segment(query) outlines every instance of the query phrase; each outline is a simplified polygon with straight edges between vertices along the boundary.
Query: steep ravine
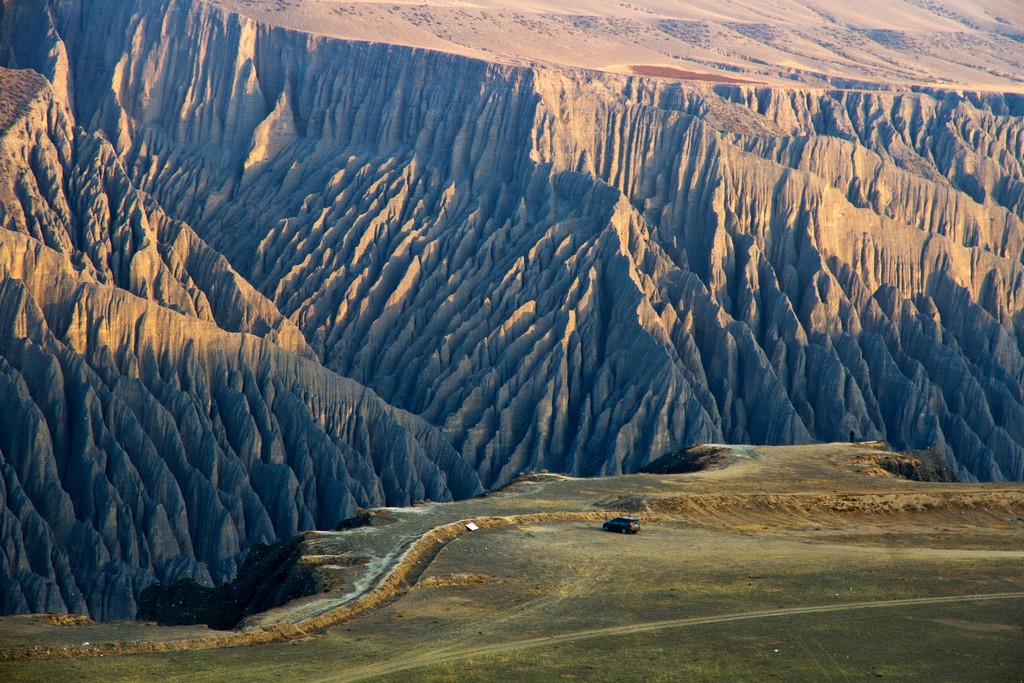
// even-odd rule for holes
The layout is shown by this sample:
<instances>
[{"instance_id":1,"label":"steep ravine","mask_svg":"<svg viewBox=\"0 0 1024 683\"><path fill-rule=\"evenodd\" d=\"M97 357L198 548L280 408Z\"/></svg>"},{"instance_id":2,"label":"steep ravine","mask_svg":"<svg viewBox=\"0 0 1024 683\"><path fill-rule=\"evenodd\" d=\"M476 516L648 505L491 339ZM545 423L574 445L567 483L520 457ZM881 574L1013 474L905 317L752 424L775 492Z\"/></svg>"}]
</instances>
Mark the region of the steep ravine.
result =
<instances>
[{"instance_id":1,"label":"steep ravine","mask_svg":"<svg viewBox=\"0 0 1024 683\"><path fill-rule=\"evenodd\" d=\"M4 612L71 610L103 619L133 618L140 592L155 580L170 582L186 576L206 585L231 579L249 546L288 538L301 529L330 528L365 507L472 496L482 490L476 474L435 430L415 416L387 405L371 391L320 366L295 328L184 224L169 219L150 198L133 188L107 142L80 129L48 88L20 88L21 74L0 69L5 93L23 92L24 98L0 140L0 213L7 229L0 232L0 399L7 416L0 434L0 578Z\"/></svg>"},{"instance_id":2,"label":"steep ravine","mask_svg":"<svg viewBox=\"0 0 1024 683\"><path fill-rule=\"evenodd\" d=\"M505 484L524 470L545 468L584 476L634 471L655 458L701 441L789 443L857 437L884 440L901 451L937 446L963 480L1024 479L1024 99L1015 95L929 91L890 93L711 86L539 68L517 68L413 49L329 40L265 26L197 2L58 0L31 2L37 13L14 12L20 1L5 2L0 19L6 65L36 68L54 84L53 108L68 103L83 131L78 158L53 145L55 161L17 157L12 168L67 167L65 175L31 171L43 209L4 213L4 226L76 257L79 308L91 310L95 291L129 291L132 304L289 351L263 369L263 352L194 364L234 391L199 393L201 405L264 404L279 423L292 404L263 395L263 373L277 373L320 431L335 440L358 430L331 424L333 409L303 383L373 389L347 419L377 425L360 410L374 405L401 425L408 446L449 476L464 458L487 487ZM38 306L58 339L110 385L145 374L134 330L72 340L69 314L57 303ZM210 437L246 471L253 452L272 450L256 416L254 438ZM132 191L103 182L106 206L140 207L148 227L97 205L87 178L121 177ZM432 477L411 464L394 490L408 492ZM148 325L154 359L180 351ZM275 483L289 511L305 486ZM365 464L384 481L401 459ZM163 387L145 391L167 405ZM262 398L250 397L249 372Z\"/></svg>"}]
</instances>

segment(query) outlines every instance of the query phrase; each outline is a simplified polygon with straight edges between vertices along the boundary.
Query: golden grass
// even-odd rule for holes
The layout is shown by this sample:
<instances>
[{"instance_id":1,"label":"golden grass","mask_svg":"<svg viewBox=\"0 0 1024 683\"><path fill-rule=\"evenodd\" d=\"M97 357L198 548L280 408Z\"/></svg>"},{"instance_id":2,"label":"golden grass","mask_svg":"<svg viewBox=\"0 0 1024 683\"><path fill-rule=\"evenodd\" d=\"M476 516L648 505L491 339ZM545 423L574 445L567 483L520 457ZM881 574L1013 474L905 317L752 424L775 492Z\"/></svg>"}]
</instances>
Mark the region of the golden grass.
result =
<instances>
[{"instance_id":1,"label":"golden grass","mask_svg":"<svg viewBox=\"0 0 1024 683\"><path fill-rule=\"evenodd\" d=\"M34 620L40 623L63 626L72 625L81 625L94 624L93 620L86 616L75 614L67 614L47 613L34 616Z\"/></svg>"},{"instance_id":2,"label":"golden grass","mask_svg":"<svg viewBox=\"0 0 1024 683\"><path fill-rule=\"evenodd\" d=\"M487 574L475 572L463 573L458 573L426 577L418 581L414 587L417 588L430 588L481 585L490 583L494 580L493 576Z\"/></svg>"}]
</instances>

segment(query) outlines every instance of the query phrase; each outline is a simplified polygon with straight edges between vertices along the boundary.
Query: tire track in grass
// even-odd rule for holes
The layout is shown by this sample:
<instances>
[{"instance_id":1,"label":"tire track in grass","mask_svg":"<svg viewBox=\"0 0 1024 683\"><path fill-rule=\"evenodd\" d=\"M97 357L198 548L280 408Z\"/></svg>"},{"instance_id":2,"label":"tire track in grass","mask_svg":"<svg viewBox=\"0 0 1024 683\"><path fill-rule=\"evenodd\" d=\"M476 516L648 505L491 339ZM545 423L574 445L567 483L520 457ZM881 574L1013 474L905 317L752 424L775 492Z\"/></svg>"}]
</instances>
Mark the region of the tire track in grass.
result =
<instances>
[{"instance_id":1,"label":"tire track in grass","mask_svg":"<svg viewBox=\"0 0 1024 683\"><path fill-rule=\"evenodd\" d=\"M453 661L549 646L567 642L641 633L678 628L798 615L818 614L859 610L966 602L1024 599L1024 592L1007 592L1003 593L979 594L857 602L793 607L709 616L662 620L619 626L596 628L507 642L442 650L362 668L335 677L320 679L322 683L337 681L355 682Z\"/></svg>"}]
</instances>

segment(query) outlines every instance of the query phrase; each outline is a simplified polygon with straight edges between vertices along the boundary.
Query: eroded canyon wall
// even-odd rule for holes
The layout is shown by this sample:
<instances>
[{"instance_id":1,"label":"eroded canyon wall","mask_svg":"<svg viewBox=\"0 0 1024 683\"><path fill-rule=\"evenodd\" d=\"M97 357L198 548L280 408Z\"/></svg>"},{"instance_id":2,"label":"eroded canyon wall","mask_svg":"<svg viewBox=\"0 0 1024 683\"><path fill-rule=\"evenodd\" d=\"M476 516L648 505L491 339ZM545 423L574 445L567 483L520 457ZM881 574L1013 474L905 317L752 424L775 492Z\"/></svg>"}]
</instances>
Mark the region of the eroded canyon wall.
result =
<instances>
[{"instance_id":1,"label":"eroded canyon wall","mask_svg":"<svg viewBox=\"0 0 1024 683\"><path fill-rule=\"evenodd\" d=\"M435 430L419 418L386 404L370 390L321 367L295 327L184 224L167 217L153 200L133 187L107 141L78 127L42 77L0 69L0 82L6 96L21 97L4 123L0 147L0 214L7 229L0 232L0 389L5 417L0 436L0 571L4 612L86 610L96 618L132 618L139 592L155 580L170 582L187 576L205 584L230 580L249 546L287 538L300 529L330 528L365 507L472 496L482 490L476 474Z\"/></svg>"},{"instance_id":2,"label":"eroded canyon wall","mask_svg":"<svg viewBox=\"0 0 1024 683\"><path fill-rule=\"evenodd\" d=\"M500 65L394 46L341 42L285 31L192 2L143 0L133 3L8 0L0 17L8 65L35 68L52 81L54 107L67 105L87 131L80 146L96 150L65 164L84 180L59 183L69 205L88 204L73 227L58 229L62 210L45 182L38 183L48 211L5 214L4 226L79 259L77 302L115 288L136 305L285 350L267 371L250 367L264 356L230 353L247 397L245 375L282 374L296 408L332 438L329 408L301 387L351 379L382 397L368 401L413 435L421 456L449 475L464 457L487 487L504 484L524 470L545 468L588 476L634 471L657 456L699 441L779 443L859 438L884 439L898 449L938 447L963 478L1020 480L1024 474L1023 317L1024 99L1017 95L939 92L872 93L688 85L670 81ZM108 390L130 380L137 332L77 338L60 305L38 305L58 341L95 371ZM149 227L139 229L120 211L90 209L88 179L110 164L137 195ZM242 471L269 446L259 429L260 443L221 440ZM153 322L147 329L155 359L169 347ZM280 423L293 404L263 399ZM104 200L120 207L128 190ZM150 243L125 237L150 231ZM282 499L299 499L284 485Z\"/></svg>"}]
</instances>

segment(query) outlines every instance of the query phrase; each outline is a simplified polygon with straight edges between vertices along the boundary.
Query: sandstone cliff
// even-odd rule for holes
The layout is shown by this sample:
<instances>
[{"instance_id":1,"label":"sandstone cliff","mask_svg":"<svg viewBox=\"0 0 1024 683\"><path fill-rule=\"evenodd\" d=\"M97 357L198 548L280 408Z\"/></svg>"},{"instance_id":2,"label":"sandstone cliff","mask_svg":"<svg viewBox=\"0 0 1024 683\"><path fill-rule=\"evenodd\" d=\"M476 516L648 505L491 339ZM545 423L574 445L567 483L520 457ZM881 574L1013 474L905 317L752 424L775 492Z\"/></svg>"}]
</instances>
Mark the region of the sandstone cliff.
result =
<instances>
[{"instance_id":1,"label":"sandstone cliff","mask_svg":"<svg viewBox=\"0 0 1024 683\"><path fill-rule=\"evenodd\" d=\"M400 47L335 41L269 27L200 3L148 0L131 3L49 0L32 43L10 37L7 61L43 72L58 87L50 108L69 102L78 122L110 143L82 133L77 156L54 142L50 162L13 154L10 168L33 169L37 209L6 208L5 224L37 251L43 243L72 259L74 307L31 284L21 285L60 344L89 367L118 400L148 420L152 404L178 406L168 386L233 419L212 420L209 439L249 478L248 462L279 452L263 426L295 419L334 439L362 431L331 422L338 396L354 390L426 460L450 474L465 457L487 487L504 484L523 470L545 468L589 476L629 471L698 441L782 443L848 439L850 432L909 451L936 445L963 480L1024 478L1024 221L1024 101L1020 96L936 91L880 93L683 85L674 81L501 65ZM432 481L424 468L410 463L396 481ZM282 438L285 452L314 452L308 441ZM401 466L373 461L357 480ZM86 212L65 221L58 195ZM260 490L295 491L305 487L276 479ZM186 344L196 326L218 342ZM144 324L107 326L145 310ZM346 407L345 420L382 424ZM0 35L16 20L6 2ZM88 186L92 176L124 178L120 181ZM370 388L394 409L333 371Z\"/></svg>"}]
</instances>

